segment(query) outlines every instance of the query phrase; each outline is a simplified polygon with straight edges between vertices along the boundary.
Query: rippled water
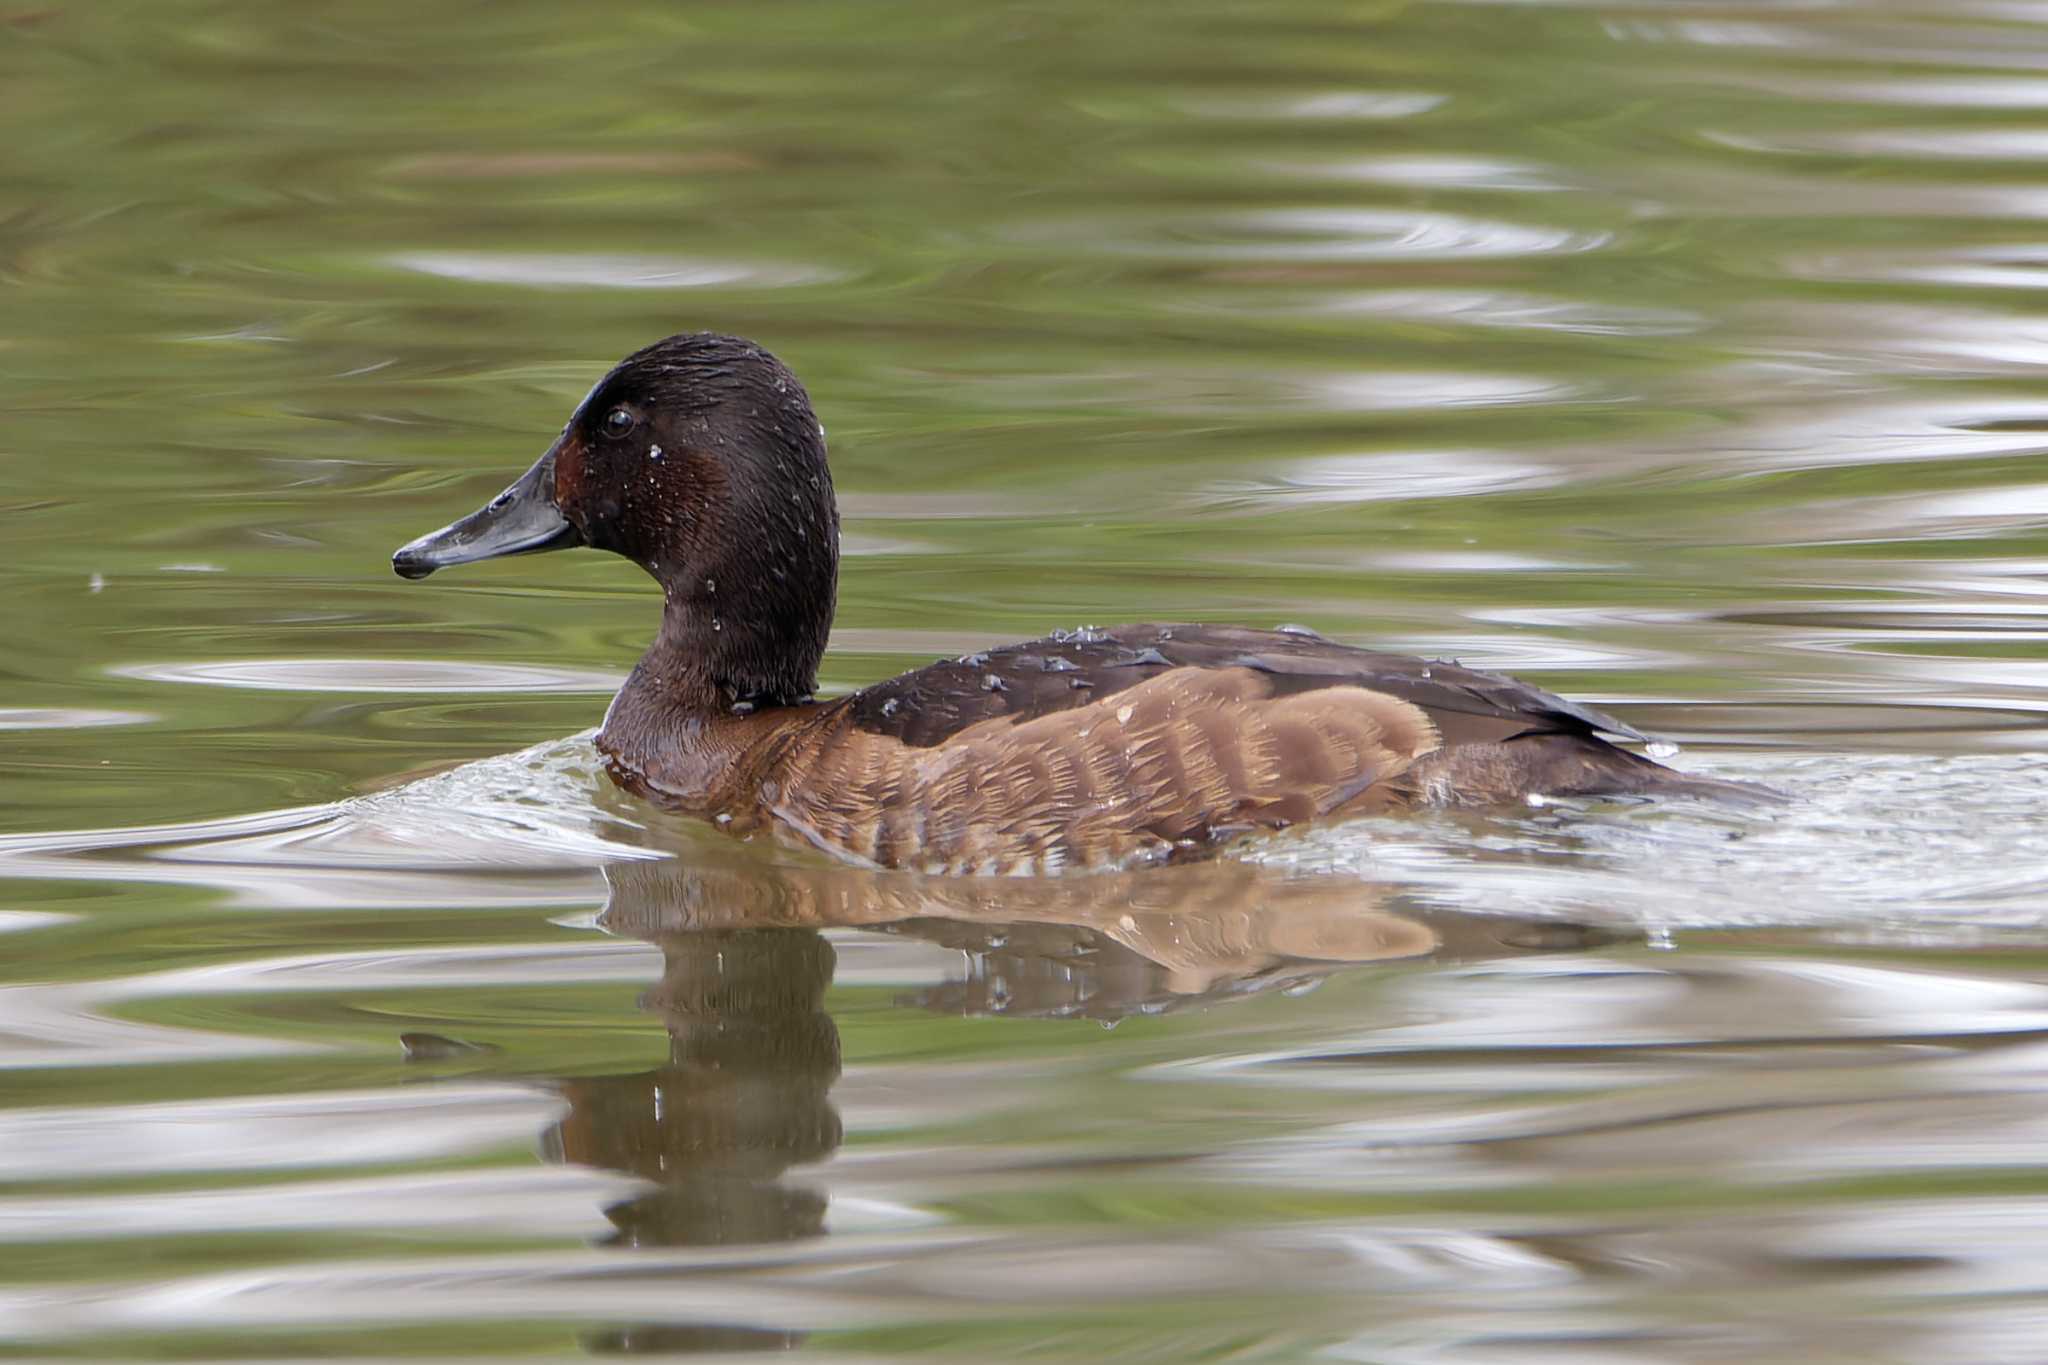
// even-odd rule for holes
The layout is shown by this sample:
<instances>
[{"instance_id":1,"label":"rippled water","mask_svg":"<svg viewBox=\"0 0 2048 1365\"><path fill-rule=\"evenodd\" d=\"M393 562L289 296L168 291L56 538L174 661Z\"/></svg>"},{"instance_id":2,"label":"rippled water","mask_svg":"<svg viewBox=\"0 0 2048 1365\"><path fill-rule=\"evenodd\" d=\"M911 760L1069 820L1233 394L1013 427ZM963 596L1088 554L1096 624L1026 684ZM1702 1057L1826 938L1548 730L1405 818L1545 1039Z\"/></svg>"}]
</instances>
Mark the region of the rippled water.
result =
<instances>
[{"instance_id":1,"label":"rippled water","mask_svg":"<svg viewBox=\"0 0 2048 1365\"><path fill-rule=\"evenodd\" d=\"M2026 3L1517 3L553 5L105 4L0 11L0 514L9 652L0 712L0 1356L445 1358L796 1349L821 1360L2036 1361L2048 1331L2048 312L2048 9ZM829 687L1085 620L1281 621L1524 673L1684 745L1677 763L1797 792L1784 812L1569 803L1318 828L1214 866L1051 882L936 881L854 871L713 836L612 791L587 738L655 611L637 571L594 554L520 560L407 586L388 574L389 549L500 488L609 362L658 334L701 325L758 336L805 376L831 435L848 551Z\"/></svg>"}]
</instances>

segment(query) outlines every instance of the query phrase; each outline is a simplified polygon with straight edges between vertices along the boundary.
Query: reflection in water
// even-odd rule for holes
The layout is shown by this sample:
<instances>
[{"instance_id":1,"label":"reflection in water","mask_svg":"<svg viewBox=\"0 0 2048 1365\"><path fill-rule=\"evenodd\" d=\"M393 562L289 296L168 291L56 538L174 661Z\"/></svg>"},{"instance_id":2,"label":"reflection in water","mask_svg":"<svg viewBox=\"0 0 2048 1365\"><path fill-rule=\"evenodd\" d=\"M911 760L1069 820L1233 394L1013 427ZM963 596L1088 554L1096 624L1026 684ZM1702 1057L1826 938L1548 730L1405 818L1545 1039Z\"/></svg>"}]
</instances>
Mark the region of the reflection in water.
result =
<instances>
[{"instance_id":1,"label":"reflection in water","mask_svg":"<svg viewBox=\"0 0 2048 1365\"><path fill-rule=\"evenodd\" d=\"M663 976L641 999L669 1032L669 1059L654 1070L560 1081L570 1111L543 1139L548 1160L614 1169L656 1186L604 1210L616 1230L603 1245L639 1248L771 1245L824 1235L827 1203L823 1192L784 1178L792 1168L823 1162L840 1147L843 1124L828 1094L841 1073L840 1034L825 1005L837 958L825 929L883 929L965 952L973 965L965 980L919 991L911 1002L945 1013L1116 1019L1277 988L1306 988L1344 965L1426 957L1463 959L1583 949L1624 936L1553 920L1393 913L1379 904L1389 893L1352 879L1287 877L1239 863L1175 867L1102 877L1025 881L930 878L827 867L778 868L713 853L710 861L615 862L606 869L609 896L602 926L654 942L663 954ZM596 1350L651 1352L789 1348L805 1334L741 1324L672 1322L625 1327L588 1340Z\"/></svg>"},{"instance_id":2,"label":"reflection in water","mask_svg":"<svg viewBox=\"0 0 2048 1365\"><path fill-rule=\"evenodd\" d=\"M1011 1015L1080 1015L1103 1020L1311 982L1345 965L1403 959L1488 957L1586 948L1627 936L1557 920L1427 912L1399 906L1394 890L1350 877L1295 875L1232 860L1101 876L1040 879L938 878L815 865L776 866L699 849L690 861L620 862L606 868L609 896L602 927L663 945L673 972L677 947L693 935L761 928L865 928L910 936L970 955L969 978L962 993L943 988L916 1003L951 1012Z\"/></svg>"},{"instance_id":3,"label":"reflection in water","mask_svg":"<svg viewBox=\"0 0 2048 1365\"><path fill-rule=\"evenodd\" d=\"M733 926L663 938L664 974L642 1003L661 1017L670 1035L670 1059L654 1071L564 1080L561 1089L572 1110L548 1135L543 1148L550 1159L620 1170L655 1183L656 1189L605 1210L617 1230L606 1246L675 1247L782 1243L823 1233L824 1195L780 1180L790 1166L821 1161L840 1145L841 1123L827 1096L840 1071L838 1031L823 1005L835 961L834 949L813 929ZM635 1352L779 1347L793 1344L801 1335L736 1325L637 1326L596 1339L601 1348Z\"/></svg>"}]
</instances>

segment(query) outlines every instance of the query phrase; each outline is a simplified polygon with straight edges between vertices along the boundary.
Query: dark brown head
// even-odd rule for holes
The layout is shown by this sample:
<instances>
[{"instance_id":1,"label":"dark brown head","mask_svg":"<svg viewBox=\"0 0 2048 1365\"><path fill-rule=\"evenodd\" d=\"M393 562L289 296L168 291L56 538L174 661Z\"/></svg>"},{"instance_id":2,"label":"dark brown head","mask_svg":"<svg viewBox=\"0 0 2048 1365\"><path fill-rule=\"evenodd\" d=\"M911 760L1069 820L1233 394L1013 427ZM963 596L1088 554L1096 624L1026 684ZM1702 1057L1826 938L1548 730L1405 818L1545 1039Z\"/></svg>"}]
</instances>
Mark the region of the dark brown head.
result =
<instances>
[{"instance_id":1,"label":"dark brown head","mask_svg":"<svg viewBox=\"0 0 2048 1365\"><path fill-rule=\"evenodd\" d=\"M529 471L477 513L400 548L392 560L399 575L418 579L449 565L579 545L613 551L640 564L661 584L667 601L661 641L678 663L732 699L783 705L812 692L835 606L839 525L822 432L802 385L775 357L747 340L711 333L673 335L624 359L584 398L553 445Z\"/></svg>"}]
</instances>

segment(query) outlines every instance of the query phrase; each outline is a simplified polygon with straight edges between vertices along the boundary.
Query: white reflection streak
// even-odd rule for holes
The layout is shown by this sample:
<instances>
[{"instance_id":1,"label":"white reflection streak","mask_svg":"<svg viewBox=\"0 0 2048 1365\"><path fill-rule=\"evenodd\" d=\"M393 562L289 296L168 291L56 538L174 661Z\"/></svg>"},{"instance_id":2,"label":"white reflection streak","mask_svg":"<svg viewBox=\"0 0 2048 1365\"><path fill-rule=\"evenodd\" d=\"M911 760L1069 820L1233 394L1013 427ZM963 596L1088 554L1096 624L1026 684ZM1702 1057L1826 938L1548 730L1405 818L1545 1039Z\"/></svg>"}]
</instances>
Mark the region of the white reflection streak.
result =
<instances>
[{"instance_id":1,"label":"white reflection streak","mask_svg":"<svg viewBox=\"0 0 2048 1365\"><path fill-rule=\"evenodd\" d=\"M1465 156L1413 154L1321 162L1259 158L1250 163L1254 169L1290 179L1315 178L1411 186L1514 192L1553 191L1565 188L1560 172L1541 165L1476 155Z\"/></svg>"},{"instance_id":2,"label":"white reflection streak","mask_svg":"<svg viewBox=\"0 0 2048 1365\"><path fill-rule=\"evenodd\" d=\"M1362 313L1510 330L1551 331L1585 335L1636 336L1674 336L1700 331L1708 324L1702 315L1688 311L1576 300L1516 291L1489 291L1445 288L1320 291L1284 306L1276 306L1270 296L1261 296L1260 308L1313 315Z\"/></svg>"},{"instance_id":3,"label":"white reflection streak","mask_svg":"<svg viewBox=\"0 0 2048 1365\"><path fill-rule=\"evenodd\" d=\"M816 266L764 262L720 261L669 256L554 253L419 252L394 254L387 261L401 270L467 282L542 287L588 287L630 289L678 289L735 287L788 287L826 283L842 278L841 272Z\"/></svg>"},{"instance_id":4,"label":"white reflection streak","mask_svg":"<svg viewBox=\"0 0 2048 1365\"><path fill-rule=\"evenodd\" d=\"M205 1274L152 1283L108 1283L0 1289L0 1319L13 1339L121 1331L302 1327L371 1321L387 1324L505 1320L712 1322L785 1331L821 1330L896 1322L913 1303L920 1314L941 1317L960 1311L938 1296L877 1292L864 1272L955 1254L988 1238L925 1229L913 1235L850 1235L798 1243L692 1249L552 1251L507 1255L441 1256L425 1262L337 1261L259 1271Z\"/></svg>"},{"instance_id":5,"label":"white reflection streak","mask_svg":"<svg viewBox=\"0 0 2048 1365\"><path fill-rule=\"evenodd\" d=\"M599 1210L649 1187L638 1178L582 1166L540 1165L385 1175L356 1179L299 1181L248 1188L124 1192L114 1195L0 1197L0 1242L33 1243L187 1235L197 1226L211 1231L383 1231L401 1228L525 1237L596 1237L610 1228ZM124 1111L109 1110L118 1123Z\"/></svg>"},{"instance_id":6,"label":"white reflection streak","mask_svg":"<svg viewBox=\"0 0 2048 1365\"><path fill-rule=\"evenodd\" d=\"M430 1086L64 1108L0 1110L0 1180L71 1179L88 1170L98 1177L175 1172L236 1172L411 1162L532 1144L533 1135L568 1112L566 1102L537 1088L503 1083L447 1081Z\"/></svg>"},{"instance_id":7,"label":"white reflection streak","mask_svg":"<svg viewBox=\"0 0 2048 1365\"><path fill-rule=\"evenodd\" d=\"M482 693L593 694L614 692L624 679L624 674L531 665L459 663L430 660L365 659L330 658L148 663L109 668L112 675L145 680L263 690L338 693Z\"/></svg>"},{"instance_id":8,"label":"white reflection streak","mask_svg":"<svg viewBox=\"0 0 2048 1365\"><path fill-rule=\"evenodd\" d=\"M1420 91L1357 91L1341 90L1318 93L1283 92L1270 95L1239 96L1205 93L1168 100L1169 106L1178 112L1217 119L1304 122L1395 119L1417 116L1442 106L1448 96Z\"/></svg>"},{"instance_id":9,"label":"white reflection streak","mask_svg":"<svg viewBox=\"0 0 2048 1365\"><path fill-rule=\"evenodd\" d=\"M1269 481L1241 480L1212 482L1199 496L1228 501L1255 500L1363 503L1489 494L1550 486L1565 481L1561 470L1494 452L1442 450L1438 451L1376 451L1299 460L1284 466Z\"/></svg>"},{"instance_id":10,"label":"white reflection streak","mask_svg":"<svg viewBox=\"0 0 2048 1365\"><path fill-rule=\"evenodd\" d=\"M1642 467L1675 464L1709 452L1722 469L1804 470L1839 466L2039 454L2046 436L2030 426L2042 418L2039 402L1977 397L1964 404L1903 397L1885 403L1860 390L1829 405L1815 402L1812 395L1799 395L1797 405L1760 408L1743 426L1717 428L1661 445L1638 442L1627 448L1598 448L1600 458ZM1732 371L1723 377L1730 385L1744 381L1745 375ZM2001 429L2007 420L2030 425ZM1724 529L1740 538L1740 527Z\"/></svg>"}]
</instances>

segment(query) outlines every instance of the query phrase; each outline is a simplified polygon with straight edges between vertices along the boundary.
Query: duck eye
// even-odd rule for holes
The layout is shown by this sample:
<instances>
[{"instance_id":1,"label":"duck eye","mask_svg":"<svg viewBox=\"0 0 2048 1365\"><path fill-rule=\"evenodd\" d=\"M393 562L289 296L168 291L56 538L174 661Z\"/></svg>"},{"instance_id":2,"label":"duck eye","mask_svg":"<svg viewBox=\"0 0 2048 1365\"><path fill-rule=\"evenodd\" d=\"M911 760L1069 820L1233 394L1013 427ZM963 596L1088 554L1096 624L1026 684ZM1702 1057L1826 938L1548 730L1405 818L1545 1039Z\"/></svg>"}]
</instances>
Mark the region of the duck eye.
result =
<instances>
[{"instance_id":1,"label":"duck eye","mask_svg":"<svg viewBox=\"0 0 2048 1365\"><path fill-rule=\"evenodd\" d=\"M604 419L603 430L606 436L615 439L623 437L631 432L637 424L637 418L628 410L620 406L611 410Z\"/></svg>"}]
</instances>

